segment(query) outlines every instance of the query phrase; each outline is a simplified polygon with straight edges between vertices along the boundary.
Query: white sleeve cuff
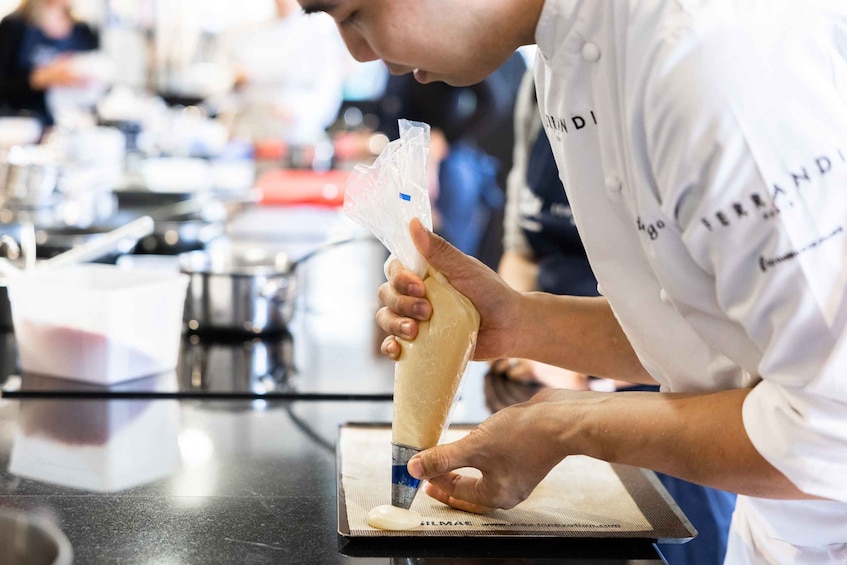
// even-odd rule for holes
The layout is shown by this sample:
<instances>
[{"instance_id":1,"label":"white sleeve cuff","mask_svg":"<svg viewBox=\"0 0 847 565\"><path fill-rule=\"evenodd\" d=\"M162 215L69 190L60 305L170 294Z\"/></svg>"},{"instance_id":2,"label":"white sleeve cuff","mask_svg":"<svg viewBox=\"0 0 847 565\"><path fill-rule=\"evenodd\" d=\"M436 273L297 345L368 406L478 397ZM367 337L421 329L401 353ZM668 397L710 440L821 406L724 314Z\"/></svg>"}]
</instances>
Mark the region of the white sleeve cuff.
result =
<instances>
[{"instance_id":1,"label":"white sleeve cuff","mask_svg":"<svg viewBox=\"0 0 847 565\"><path fill-rule=\"evenodd\" d=\"M764 380L756 386L747 397L743 406L743 422L747 433L757 451L771 464L805 493L847 503L847 427L844 417L847 412L847 406L843 402L811 394L807 391L780 386Z\"/></svg>"}]
</instances>

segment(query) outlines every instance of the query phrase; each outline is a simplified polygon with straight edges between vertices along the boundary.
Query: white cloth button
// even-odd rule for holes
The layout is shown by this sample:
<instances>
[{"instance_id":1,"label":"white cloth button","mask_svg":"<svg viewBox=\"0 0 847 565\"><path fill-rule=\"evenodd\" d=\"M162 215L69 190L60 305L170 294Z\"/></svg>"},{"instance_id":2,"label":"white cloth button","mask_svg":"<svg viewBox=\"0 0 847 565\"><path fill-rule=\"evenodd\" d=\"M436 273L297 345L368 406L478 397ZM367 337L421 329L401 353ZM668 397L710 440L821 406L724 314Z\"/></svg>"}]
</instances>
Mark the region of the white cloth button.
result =
<instances>
[{"instance_id":1,"label":"white cloth button","mask_svg":"<svg viewBox=\"0 0 847 565\"><path fill-rule=\"evenodd\" d=\"M660 292L660 298L662 302L668 305L672 305L671 299L669 295L665 290L666 289L661 289Z\"/></svg>"},{"instance_id":2,"label":"white cloth button","mask_svg":"<svg viewBox=\"0 0 847 565\"><path fill-rule=\"evenodd\" d=\"M600 60L601 52L598 46L594 43L590 42L586 42L582 48L582 55L584 60L592 63Z\"/></svg>"},{"instance_id":3,"label":"white cloth button","mask_svg":"<svg viewBox=\"0 0 847 565\"><path fill-rule=\"evenodd\" d=\"M605 186L608 191L613 192L620 192L622 189L622 182L620 178L616 175L608 175L605 180Z\"/></svg>"}]
</instances>

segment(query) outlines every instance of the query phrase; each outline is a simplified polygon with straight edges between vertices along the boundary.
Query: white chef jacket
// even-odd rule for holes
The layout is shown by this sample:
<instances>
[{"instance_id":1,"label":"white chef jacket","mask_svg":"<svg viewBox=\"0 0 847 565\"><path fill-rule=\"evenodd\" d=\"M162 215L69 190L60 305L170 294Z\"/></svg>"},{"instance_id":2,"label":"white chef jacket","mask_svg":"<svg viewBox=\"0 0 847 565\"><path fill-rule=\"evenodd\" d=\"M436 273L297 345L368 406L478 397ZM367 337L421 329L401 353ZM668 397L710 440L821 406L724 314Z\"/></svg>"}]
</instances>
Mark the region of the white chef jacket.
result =
<instances>
[{"instance_id":1,"label":"white chef jacket","mask_svg":"<svg viewBox=\"0 0 847 565\"><path fill-rule=\"evenodd\" d=\"M802 490L829 501L774 501L741 496L734 516L727 563L847 562L847 260L847 1L828 0L546 0L537 28L536 80L540 110L586 250L601 287L642 363L667 391L703 391L755 386L743 405L743 424L757 450Z\"/></svg>"},{"instance_id":2,"label":"white chef jacket","mask_svg":"<svg viewBox=\"0 0 847 565\"><path fill-rule=\"evenodd\" d=\"M289 15L235 29L222 38L220 49L223 63L240 67L247 75L247 81L238 96L238 102L242 107L236 129L237 133L257 139L280 137L294 145L311 144L321 139L325 130L335 118L342 102L342 86L346 61L346 52L331 18L323 14L307 15L297 10ZM274 112L275 108L282 109L290 114L282 121Z\"/></svg>"}]
</instances>

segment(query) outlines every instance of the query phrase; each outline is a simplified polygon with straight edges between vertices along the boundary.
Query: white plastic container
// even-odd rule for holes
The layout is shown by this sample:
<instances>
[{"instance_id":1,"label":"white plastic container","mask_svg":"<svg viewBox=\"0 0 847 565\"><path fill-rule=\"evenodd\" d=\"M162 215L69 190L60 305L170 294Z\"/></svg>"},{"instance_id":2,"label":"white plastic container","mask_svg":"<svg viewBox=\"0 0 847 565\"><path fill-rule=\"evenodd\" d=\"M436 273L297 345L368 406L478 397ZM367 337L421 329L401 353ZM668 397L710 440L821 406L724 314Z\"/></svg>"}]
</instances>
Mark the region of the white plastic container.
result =
<instances>
[{"instance_id":1,"label":"white plastic container","mask_svg":"<svg viewBox=\"0 0 847 565\"><path fill-rule=\"evenodd\" d=\"M146 484L170 475L179 467L181 457L178 442L180 427L180 406L176 400L81 400L72 402L45 399L21 405L9 462L9 472L23 477L88 491L114 492ZM138 390L171 392L177 388L177 374L172 371L132 383ZM26 390L56 390L56 378L27 375L22 378ZM68 391L103 393L115 390L125 390L122 385L107 387L66 381Z\"/></svg>"},{"instance_id":2,"label":"white plastic container","mask_svg":"<svg viewBox=\"0 0 847 565\"><path fill-rule=\"evenodd\" d=\"M36 373L100 384L110 384L176 369L178 358L184 305L188 279L185 275L143 270L128 271L112 265L80 264L30 273L10 280L7 284L21 368L26 373Z\"/></svg>"}]
</instances>

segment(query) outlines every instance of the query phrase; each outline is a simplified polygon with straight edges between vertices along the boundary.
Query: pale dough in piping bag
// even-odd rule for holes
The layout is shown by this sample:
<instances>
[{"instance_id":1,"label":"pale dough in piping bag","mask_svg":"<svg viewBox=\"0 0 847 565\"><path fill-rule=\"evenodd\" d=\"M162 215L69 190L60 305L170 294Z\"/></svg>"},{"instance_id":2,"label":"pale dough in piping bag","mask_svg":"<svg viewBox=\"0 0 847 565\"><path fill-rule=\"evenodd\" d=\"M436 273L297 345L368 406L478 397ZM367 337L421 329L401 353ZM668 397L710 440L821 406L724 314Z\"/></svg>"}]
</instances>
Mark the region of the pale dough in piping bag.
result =
<instances>
[{"instance_id":1,"label":"pale dough in piping bag","mask_svg":"<svg viewBox=\"0 0 847 565\"><path fill-rule=\"evenodd\" d=\"M394 406L392 429L392 442L423 450L435 446L439 440L464 371L473 352L480 321L479 314L469 299L456 290L440 272L430 267L425 278L426 297L432 305L432 315L428 321L418 321L418 333L413 342L398 338L402 349L395 367Z\"/></svg>"}]
</instances>

